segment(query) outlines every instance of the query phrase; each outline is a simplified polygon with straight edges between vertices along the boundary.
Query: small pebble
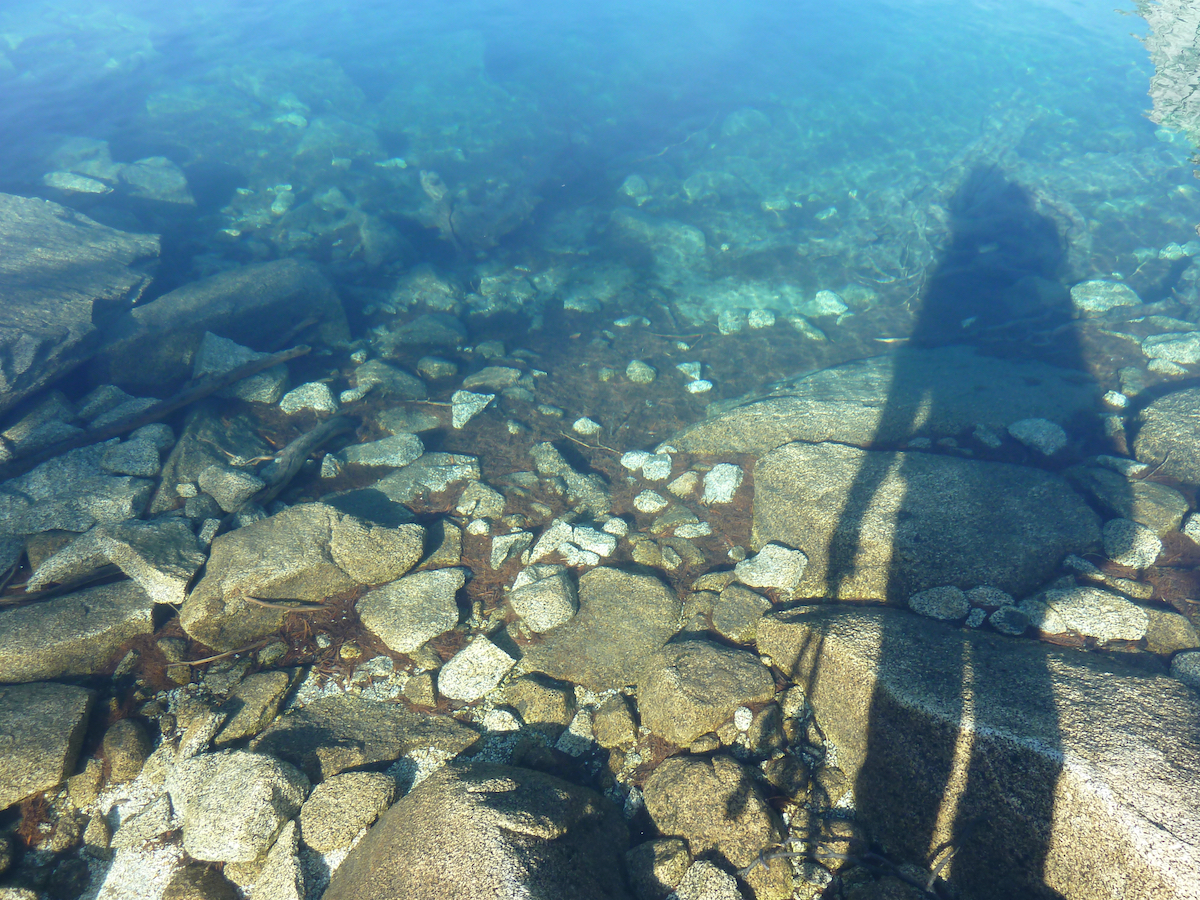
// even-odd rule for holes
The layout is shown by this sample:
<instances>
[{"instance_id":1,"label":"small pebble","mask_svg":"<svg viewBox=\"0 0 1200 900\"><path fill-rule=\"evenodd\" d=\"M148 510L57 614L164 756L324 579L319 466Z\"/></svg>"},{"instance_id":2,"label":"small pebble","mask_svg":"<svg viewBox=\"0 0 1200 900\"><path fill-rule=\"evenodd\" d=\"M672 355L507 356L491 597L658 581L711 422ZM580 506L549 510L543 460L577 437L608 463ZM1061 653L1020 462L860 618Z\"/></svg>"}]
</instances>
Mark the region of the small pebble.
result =
<instances>
[{"instance_id":1,"label":"small pebble","mask_svg":"<svg viewBox=\"0 0 1200 900\"><path fill-rule=\"evenodd\" d=\"M686 390L690 393L696 394L709 392L713 387L711 380L699 379L686 384Z\"/></svg>"},{"instance_id":2,"label":"small pebble","mask_svg":"<svg viewBox=\"0 0 1200 900\"><path fill-rule=\"evenodd\" d=\"M629 451L622 455L620 462L623 467L630 471L639 471L645 463L652 455L646 451L634 450L636 451Z\"/></svg>"},{"instance_id":3,"label":"small pebble","mask_svg":"<svg viewBox=\"0 0 1200 900\"><path fill-rule=\"evenodd\" d=\"M1111 407L1118 409L1124 409L1128 406L1129 398L1124 394L1120 392L1110 390L1105 393L1102 398L1105 403Z\"/></svg>"},{"instance_id":4,"label":"small pebble","mask_svg":"<svg viewBox=\"0 0 1200 900\"><path fill-rule=\"evenodd\" d=\"M335 413L337 409L332 393L326 384L319 382L311 382L299 386L285 394L279 404L280 409L285 413L290 415L303 410L309 410L319 413Z\"/></svg>"},{"instance_id":5,"label":"small pebble","mask_svg":"<svg viewBox=\"0 0 1200 900\"><path fill-rule=\"evenodd\" d=\"M590 418L586 417L581 417L574 422L572 427L574 431L582 435L588 436L598 434L601 430L601 425Z\"/></svg>"},{"instance_id":6,"label":"small pebble","mask_svg":"<svg viewBox=\"0 0 1200 900\"><path fill-rule=\"evenodd\" d=\"M684 376L693 381L701 378L702 368L701 363L697 362L689 362L677 364L676 369L680 371Z\"/></svg>"},{"instance_id":7,"label":"small pebble","mask_svg":"<svg viewBox=\"0 0 1200 900\"><path fill-rule=\"evenodd\" d=\"M773 311L765 309L755 309L748 312L747 323L751 329L759 329L768 328L774 326L776 321L776 317Z\"/></svg>"},{"instance_id":8,"label":"small pebble","mask_svg":"<svg viewBox=\"0 0 1200 900\"><path fill-rule=\"evenodd\" d=\"M713 467L704 477L704 493L701 501L707 505L731 502L743 479L743 473L740 467L731 464L721 463Z\"/></svg>"}]
</instances>

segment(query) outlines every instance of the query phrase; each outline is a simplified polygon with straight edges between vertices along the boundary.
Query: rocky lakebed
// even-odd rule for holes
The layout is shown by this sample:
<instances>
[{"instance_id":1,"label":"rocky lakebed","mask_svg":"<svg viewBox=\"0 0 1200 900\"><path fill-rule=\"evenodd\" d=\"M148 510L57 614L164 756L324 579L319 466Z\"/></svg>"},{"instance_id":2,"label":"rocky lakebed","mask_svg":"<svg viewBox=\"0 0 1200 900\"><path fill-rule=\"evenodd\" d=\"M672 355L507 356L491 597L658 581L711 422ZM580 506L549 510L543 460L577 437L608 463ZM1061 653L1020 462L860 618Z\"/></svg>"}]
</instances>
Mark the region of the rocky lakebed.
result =
<instances>
[{"instance_id":1,"label":"rocky lakebed","mask_svg":"<svg viewBox=\"0 0 1200 900\"><path fill-rule=\"evenodd\" d=\"M848 307L831 293L799 324L757 310L681 335L662 319L563 309L535 330L419 307L354 340L338 294L313 262L289 259L243 265L131 305L147 284L157 238L108 228L47 200L0 196L0 274L8 305L0 339L4 421L0 537L0 897L117 900L366 900L370 898L814 898L1200 898L1200 516L1194 512L1200 473L1199 309L1141 303L1126 286L1098 279L1075 286L1073 329L1102 362L1085 371L979 344L896 342L864 311L831 343ZM789 371L799 341L814 365Z\"/></svg>"}]
</instances>

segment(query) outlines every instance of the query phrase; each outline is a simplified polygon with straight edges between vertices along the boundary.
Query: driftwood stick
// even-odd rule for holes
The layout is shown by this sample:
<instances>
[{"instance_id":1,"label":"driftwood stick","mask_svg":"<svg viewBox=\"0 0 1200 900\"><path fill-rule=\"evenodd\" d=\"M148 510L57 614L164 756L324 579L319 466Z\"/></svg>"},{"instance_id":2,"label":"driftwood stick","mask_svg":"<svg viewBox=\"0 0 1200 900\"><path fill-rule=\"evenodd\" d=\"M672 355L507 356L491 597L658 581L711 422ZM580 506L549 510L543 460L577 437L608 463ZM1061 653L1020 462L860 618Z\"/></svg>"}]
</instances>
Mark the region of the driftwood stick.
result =
<instances>
[{"instance_id":1,"label":"driftwood stick","mask_svg":"<svg viewBox=\"0 0 1200 900\"><path fill-rule=\"evenodd\" d=\"M247 501L264 505L275 498L297 474L309 456L322 445L337 435L356 429L359 423L355 418L342 416L335 416L295 439L275 455L274 461L263 467L256 475L268 485Z\"/></svg>"},{"instance_id":2,"label":"driftwood stick","mask_svg":"<svg viewBox=\"0 0 1200 900\"><path fill-rule=\"evenodd\" d=\"M8 479L28 471L41 463L75 449L103 441L158 421L176 411L214 393L224 387L271 367L309 353L311 348L305 344L294 348L251 361L226 372L207 376L190 382L174 395L157 403L143 412L102 427L89 430L82 434L23 457L19 457L0 469L0 479Z\"/></svg>"}]
</instances>

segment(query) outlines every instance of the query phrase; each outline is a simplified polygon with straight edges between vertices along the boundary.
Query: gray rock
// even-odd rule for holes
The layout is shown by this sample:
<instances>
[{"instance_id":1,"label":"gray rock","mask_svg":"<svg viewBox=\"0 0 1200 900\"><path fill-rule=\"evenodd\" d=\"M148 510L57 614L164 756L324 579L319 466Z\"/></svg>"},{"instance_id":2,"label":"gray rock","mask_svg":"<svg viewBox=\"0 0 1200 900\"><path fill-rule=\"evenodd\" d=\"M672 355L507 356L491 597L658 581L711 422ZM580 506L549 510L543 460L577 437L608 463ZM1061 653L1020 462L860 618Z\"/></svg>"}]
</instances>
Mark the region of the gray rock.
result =
<instances>
[{"instance_id":1,"label":"gray rock","mask_svg":"<svg viewBox=\"0 0 1200 900\"><path fill-rule=\"evenodd\" d=\"M88 369L95 382L116 384L129 389L162 390L162 386L187 380L205 333L212 332L253 350L270 351L276 338L304 318L317 318L317 339L330 345L349 338L345 315L337 295L316 264L291 258L239 267L185 285L125 313L113 326L110 337Z\"/></svg>"},{"instance_id":2,"label":"gray rock","mask_svg":"<svg viewBox=\"0 0 1200 900\"><path fill-rule=\"evenodd\" d=\"M729 640L739 643L752 643L755 638L757 624L763 615L771 609L771 602L766 598L739 585L731 585L722 590L712 612L712 624L717 633Z\"/></svg>"},{"instance_id":3,"label":"gray rock","mask_svg":"<svg viewBox=\"0 0 1200 900\"><path fill-rule=\"evenodd\" d=\"M1029 614L1024 610L1016 606L1004 606L992 612L988 619L989 624L999 633L1016 637L1023 635L1029 626L1030 622Z\"/></svg>"},{"instance_id":4,"label":"gray rock","mask_svg":"<svg viewBox=\"0 0 1200 900\"><path fill-rule=\"evenodd\" d=\"M94 697L93 692L79 687L50 683L0 686L0 811L39 791L49 790L60 784L72 773L82 743Z\"/></svg>"},{"instance_id":5,"label":"gray rock","mask_svg":"<svg viewBox=\"0 0 1200 900\"><path fill-rule=\"evenodd\" d=\"M335 455L347 465L380 466L399 468L405 466L419 458L425 450L420 439L415 434L402 433L375 441L349 445Z\"/></svg>"},{"instance_id":6,"label":"gray rock","mask_svg":"<svg viewBox=\"0 0 1200 900\"><path fill-rule=\"evenodd\" d=\"M462 384L464 390L475 391L481 388L499 391L516 384L521 379L522 371L516 368L503 366L489 366L466 377Z\"/></svg>"},{"instance_id":7,"label":"gray rock","mask_svg":"<svg viewBox=\"0 0 1200 900\"><path fill-rule=\"evenodd\" d=\"M516 900L530 896L571 898L575 900L630 900L623 883L621 857L629 840L618 810L594 792L547 775L523 769L480 763L468 767L450 766L437 771L389 809L335 872L323 900L368 900L380 897L403 897L407 900Z\"/></svg>"},{"instance_id":8,"label":"gray rock","mask_svg":"<svg viewBox=\"0 0 1200 900\"><path fill-rule=\"evenodd\" d=\"M146 478L151 478L158 474L161 464L158 447L153 441L144 439L132 439L109 447L100 461L101 468L110 474L136 476Z\"/></svg>"},{"instance_id":9,"label":"gray rock","mask_svg":"<svg viewBox=\"0 0 1200 900\"><path fill-rule=\"evenodd\" d=\"M275 719L281 703L298 676L298 669L257 672L249 675L235 685L221 710L225 715L222 725L213 738L213 745L219 748L239 740L257 735Z\"/></svg>"},{"instance_id":10,"label":"gray rock","mask_svg":"<svg viewBox=\"0 0 1200 900\"><path fill-rule=\"evenodd\" d=\"M393 435L405 433L415 434L436 429L441 427L441 422L435 414L422 409L411 409L398 407L380 411L376 416L376 421L382 429Z\"/></svg>"},{"instance_id":11,"label":"gray rock","mask_svg":"<svg viewBox=\"0 0 1200 900\"><path fill-rule=\"evenodd\" d=\"M752 557L737 563L734 569L735 576L738 581L751 587L778 589L790 596L799 584L809 559L803 552L772 543L764 546Z\"/></svg>"},{"instance_id":12,"label":"gray rock","mask_svg":"<svg viewBox=\"0 0 1200 900\"><path fill-rule=\"evenodd\" d=\"M233 862L253 862L264 857L288 820L298 813L310 787L308 778L290 764L266 755L234 750L221 757L209 776L182 807L184 850L193 858L206 861ZM179 808L173 795L172 804Z\"/></svg>"},{"instance_id":13,"label":"gray rock","mask_svg":"<svg viewBox=\"0 0 1200 900\"><path fill-rule=\"evenodd\" d=\"M1101 280L1090 280L1073 285L1070 292L1072 303L1076 309L1085 315L1098 315L1117 307L1134 306L1140 305L1142 301L1132 289L1124 283Z\"/></svg>"},{"instance_id":14,"label":"gray rock","mask_svg":"<svg viewBox=\"0 0 1200 900\"><path fill-rule=\"evenodd\" d=\"M244 599L320 601L354 587L356 582L331 558L330 547L335 529L346 515L328 504L301 504L215 538L205 573L180 609L180 623L189 636L220 652L236 649L273 632L282 624L284 613Z\"/></svg>"},{"instance_id":15,"label":"gray rock","mask_svg":"<svg viewBox=\"0 0 1200 900\"><path fill-rule=\"evenodd\" d=\"M300 857L299 829L294 821L287 821L268 852L261 872L253 885L254 900L306 900L309 894L307 886L307 869Z\"/></svg>"},{"instance_id":16,"label":"gray rock","mask_svg":"<svg viewBox=\"0 0 1200 900\"><path fill-rule=\"evenodd\" d=\"M143 158L121 168L120 178L129 188L130 196L142 199L182 206L195 206L195 201L188 186L186 177L178 165L163 156Z\"/></svg>"},{"instance_id":17,"label":"gray rock","mask_svg":"<svg viewBox=\"0 0 1200 900\"><path fill-rule=\"evenodd\" d=\"M310 411L316 413L331 414L337 412L337 405L328 386L321 382L311 382L300 385L286 393L280 401L279 408L285 413L290 415L303 411Z\"/></svg>"},{"instance_id":18,"label":"gray rock","mask_svg":"<svg viewBox=\"0 0 1200 900\"><path fill-rule=\"evenodd\" d=\"M1188 500L1178 491L1168 486L1155 482L1137 480L1131 481L1111 469L1090 466L1069 468L1064 474L1081 490L1091 494L1106 509L1116 516L1134 521L1151 529L1160 537L1178 528L1188 510Z\"/></svg>"},{"instance_id":19,"label":"gray rock","mask_svg":"<svg viewBox=\"0 0 1200 900\"><path fill-rule=\"evenodd\" d=\"M150 841L157 840L168 832L178 828L178 822L172 814L170 797L164 793L157 797L137 812L123 819L111 841L112 849L119 850L132 847L139 847Z\"/></svg>"},{"instance_id":20,"label":"gray rock","mask_svg":"<svg viewBox=\"0 0 1200 900\"><path fill-rule=\"evenodd\" d=\"M334 562L353 580L364 585L381 584L394 581L404 575L420 561L424 546L425 530L422 526L410 523L391 527L376 524L347 515L333 525L329 548Z\"/></svg>"},{"instance_id":21,"label":"gray rock","mask_svg":"<svg viewBox=\"0 0 1200 900\"><path fill-rule=\"evenodd\" d=\"M952 586L944 586L926 589L911 596L908 601L909 608L922 615L937 619L950 621L963 619L970 610L970 604L966 594L959 588Z\"/></svg>"},{"instance_id":22,"label":"gray rock","mask_svg":"<svg viewBox=\"0 0 1200 900\"><path fill-rule=\"evenodd\" d=\"M194 379L211 375L222 374L247 363L267 357L269 354L257 352L228 339L206 332L196 353L192 375ZM286 364L280 364L238 381L219 391L218 396L235 398L247 401L274 404L281 399L288 376Z\"/></svg>"},{"instance_id":23,"label":"gray rock","mask_svg":"<svg viewBox=\"0 0 1200 900\"><path fill-rule=\"evenodd\" d=\"M1139 426L1134 442L1135 457L1141 462L1157 467L1158 472L1191 484L1200 483L1200 388L1189 388L1168 394L1152 402L1139 413L1138 420Z\"/></svg>"},{"instance_id":24,"label":"gray rock","mask_svg":"<svg viewBox=\"0 0 1200 900\"><path fill-rule=\"evenodd\" d=\"M455 376L459 370L457 364L443 358L431 356L424 356L417 362L417 368L420 373L427 378L435 380L449 378Z\"/></svg>"},{"instance_id":25,"label":"gray rock","mask_svg":"<svg viewBox=\"0 0 1200 900\"><path fill-rule=\"evenodd\" d=\"M653 576L631 574L608 568L596 568L579 578L580 610L569 622L547 633L541 643L528 647L519 665L521 672L539 672L554 678L569 680L595 691L619 689L635 682L651 658L678 631L681 604L674 591Z\"/></svg>"},{"instance_id":26,"label":"gray rock","mask_svg":"<svg viewBox=\"0 0 1200 900\"><path fill-rule=\"evenodd\" d=\"M425 400L428 396L426 387L421 380L380 360L369 360L354 371L355 387L341 395L341 403L355 402L370 392L377 396L383 396L395 399L411 401Z\"/></svg>"},{"instance_id":27,"label":"gray rock","mask_svg":"<svg viewBox=\"0 0 1200 900\"><path fill-rule=\"evenodd\" d=\"M438 672L438 692L449 699L470 702L480 699L496 688L505 675L512 669L516 661L484 636L478 635L468 645L453 656Z\"/></svg>"},{"instance_id":28,"label":"gray rock","mask_svg":"<svg viewBox=\"0 0 1200 900\"><path fill-rule=\"evenodd\" d=\"M895 354L850 362L795 379L766 398L754 399L688 428L673 442L683 451L716 454L747 452L761 454L792 441L834 441L862 447L897 446L917 436L955 437L981 426L1002 434L1010 423L1027 418L1042 418L1065 425L1076 414L1092 410L1094 385L1079 373L1034 362L1021 362L984 357L965 345L932 349L906 348ZM908 416L884 415L887 408L902 403L918 406L931 385L938 385L936 399L926 417L911 421Z\"/></svg>"},{"instance_id":29,"label":"gray rock","mask_svg":"<svg viewBox=\"0 0 1200 900\"><path fill-rule=\"evenodd\" d=\"M576 587L565 567L557 565L534 565L523 571L508 594L508 600L514 611L531 631L538 633L546 632L569 621L579 607Z\"/></svg>"},{"instance_id":30,"label":"gray rock","mask_svg":"<svg viewBox=\"0 0 1200 900\"><path fill-rule=\"evenodd\" d=\"M1161 540L1151 529L1127 519L1114 519L1105 523L1102 530L1103 541L1105 552L1112 561L1120 565L1136 569L1144 569L1153 565L1163 548Z\"/></svg>"},{"instance_id":31,"label":"gray rock","mask_svg":"<svg viewBox=\"0 0 1200 900\"><path fill-rule=\"evenodd\" d=\"M314 781L323 781L347 769L364 767L374 763L394 761L409 753L435 750L444 758L452 758L475 742L479 736L477 732L451 718L411 711L398 704L372 700L353 695L340 695L317 700L287 713L251 742L251 749L277 756L299 767Z\"/></svg>"},{"instance_id":32,"label":"gray rock","mask_svg":"<svg viewBox=\"0 0 1200 900\"><path fill-rule=\"evenodd\" d=\"M451 397L452 409L452 426L456 429L461 429L477 414L487 407L496 395L492 394L481 394L463 390L453 392Z\"/></svg>"},{"instance_id":33,"label":"gray rock","mask_svg":"<svg viewBox=\"0 0 1200 900\"><path fill-rule=\"evenodd\" d=\"M118 720L105 732L101 746L101 752L108 765L110 780L115 783L131 781L140 773L152 749L152 742L144 725L136 719L127 718Z\"/></svg>"},{"instance_id":34,"label":"gray rock","mask_svg":"<svg viewBox=\"0 0 1200 900\"><path fill-rule=\"evenodd\" d=\"M704 477L702 502L706 505L731 502L735 493L742 483L743 475L741 468L735 465L724 463L720 463L713 467Z\"/></svg>"},{"instance_id":35,"label":"gray rock","mask_svg":"<svg viewBox=\"0 0 1200 900\"><path fill-rule=\"evenodd\" d=\"M778 844L784 833L784 826L749 773L730 757L719 755L714 757L676 756L665 761L652 772L644 787L646 810L662 836L685 838L693 855L715 858L735 869L747 868L757 857L762 848ZM745 877L754 897L764 900L783 900L792 894L791 868L784 859L759 867Z\"/></svg>"},{"instance_id":36,"label":"gray rock","mask_svg":"<svg viewBox=\"0 0 1200 900\"><path fill-rule=\"evenodd\" d=\"M242 900L242 892L218 870L203 863L193 862L182 866L171 877L162 895L162 900Z\"/></svg>"},{"instance_id":37,"label":"gray rock","mask_svg":"<svg viewBox=\"0 0 1200 900\"><path fill-rule=\"evenodd\" d=\"M1036 629L1044 635L1060 638L1090 638L1101 644L1114 643L1118 645L1145 640L1147 647L1152 652L1167 654L1198 646L1197 633L1186 618L1170 610L1140 606L1124 597L1095 587L1074 587L1048 590L1023 601L1018 608L1025 613Z\"/></svg>"},{"instance_id":38,"label":"gray rock","mask_svg":"<svg viewBox=\"0 0 1200 900\"><path fill-rule=\"evenodd\" d=\"M189 582L207 559L186 521L165 518L147 522L135 521L112 525L97 525L40 564L28 581L30 590L39 590L51 583L65 583L75 578L88 575L107 564L114 564L137 583L155 603L178 605L183 602Z\"/></svg>"},{"instance_id":39,"label":"gray rock","mask_svg":"<svg viewBox=\"0 0 1200 900\"><path fill-rule=\"evenodd\" d=\"M456 503L455 510L459 515L469 518L496 519L500 518L503 514L506 503L505 497L494 489L480 482L474 482L466 487Z\"/></svg>"},{"instance_id":40,"label":"gray rock","mask_svg":"<svg viewBox=\"0 0 1200 900\"><path fill-rule=\"evenodd\" d=\"M5 298L0 314L0 414L84 362L92 354L95 338L94 318L103 318L136 302L151 280L144 267L159 255L159 238L153 235L131 234L108 228L51 201L0 194L0 292Z\"/></svg>"},{"instance_id":41,"label":"gray rock","mask_svg":"<svg viewBox=\"0 0 1200 900\"><path fill-rule=\"evenodd\" d=\"M769 670L760 662L756 654L730 648L701 639L668 644L650 658L638 679L638 704L642 724L658 736L676 745L686 746L731 719L737 707L770 701L774 695L774 681Z\"/></svg>"},{"instance_id":42,"label":"gray rock","mask_svg":"<svg viewBox=\"0 0 1200 900\"><path fill-rule=\"evenodd\" d=\"M1042 418L1026 418L1010 424L1007 429L1009 434L1026 446L1046 456L1052 456L1067 445L1067 435L1063 428L1056 423Z\"/></svg>"},{"instance_id":43,"label":"gray rock","mask_svg":"<svg viewBox=\"0 0 1200 900\"><path fill-rule=\"evenodd\" d=\"M675 893L678 900L744 900L735 878L713 864L704 860L696 860L689 868L677 886Z\"/></svg>"},{"instance_id":44,"label":"gray rock","mask_svg":"<svg viewBox=\"0 0 1200 900\"><path fill-rule=\"evenodd\" d=\"M316 786L302 807L299 818L303 842L308 846L322 852L348 847L361 830L370 827L393 802L396 791L395 780L386 774L369 772L341 773Z\"/></svg>"},{"instance_id":45,"label":"gray rock","mask_svg":"<svg viewBox=\"0 0 1200 900\"><path fill-rule=\"evenodd\" d=\"M1171 675L1178 680L1200 692L1200 651L1189 651L1179 653L1171 659Z\"/></svg>"},{"instance_id":46,"label":"gray rock","mask_svg":"<svg viewBox=\"0 0 1200 900\"><path fill-rule=\"evenodd\" d=\"M1142 342L1142 351L1151 360L1163 360L1177 364L1188 365L1200 362L1200 331L1155 335L1145 338Z\"/></svg>"},{"instance_id":47,"label":"gray rock","mask_svg":"<svg viewBox=\"0 0 1200 900\"><path fill-rule=\"evenodd\" d=\"M492 548L489 562L492 569L499 569L511 558L522 553L531 546L533 539L533 533L524 531L519 531L509 534L495 536L492 541Z\"/></svg>"},{"instance_id":48,"label":"gray rock","mask_svg":"<svg viewBox=\"0 0 1200 900\"><path fill-rule=\"evenodd\" d=\"M357 608L362 624L394 652L412 654L429 640L455 627L460 617L455 596L465 583L466 570L459 568L447 568L414 573L369 591L358 601Z\"/></svg>"},{"instance_id":49,"label":"gray rock","mask_svg":"<svg viewBox=\"0 0 1200 900\"><path fill-rule=\"evenodd\" d=\"M620 206L612 215L609 226L616 239L637 246L644 252L649 252L654 265L655 276L661 284L672 285L686 282L708 271L707 248L704 233L694 226L668 219L660 219Z\"/></svg>"},{"instance_id":50,"label":"gray rock","mask_svg":"<svg viewBox=\"0 0 1200 900\"><path fill-rule=\"evenodd\" d=\"M119 582L100 586L42 602L0 612L0 682L19 683L59 677L91 675L103 670L120 648L134 636L153 633L153 601L135 582Z\"/></svg>"},{"instance_id":51,"label":"gray rock","mask_svg":"<svg viewBox=\"0 0 1200 900\"><path fill-rule=\"evenodd\" d=\"M425 453L418 460L377 482L375 488L396 503L407 504L425 492L440 493L457 482L478 480L481 475L477 458L460 454L436 453Z\"/></svg>"},{"instance_id":52,"label":"gray rock","mask_svg":"<svg viewBox=\"0 0 1200 900\"><path fill-rule=\"evenodd\" d=\"M753 539L756 547L774 541L803 550L810 559L798 589L801 596L888 599L902 603L919 590L950 585L966 588L987 584L1017 595L1030 593L1047 581L1065 554L1087 551L1099 542L1099 523L1094 513L1063 479L1040 470L926 454L864 451L838 444L796 444L774 450L756 462Z\"/></svg>"},{"instance_id":53,"label":"gray rock","mask_svg":"<svg viewBox=\"0 0 1200 900\"><path fill-rule=\"evenodd\" d=\"M460 321L453 316L443 313L431 313L420 315L380 338L379 343L381 351L387 355L395 351L396 347L423 345L457 347L466 341L467 330Z\"/></svg>"},{"instance_id":54,"label":"gray rock","mask_svg":"<svg viewBox=\"0 0 1200 900\"><path fill-rule=\"evenodd\" d=\"M892 610L824 606L770 615L760 624L758 646L794 682L803 686L828 739L838 748L838 764L855 786L855 814L894 859L924 860L929 850L981 816L1002 840L980 841L948 863L941 875L966 896L994 900L1023 896L1099 897L1118 883L1129 898L1187 897L1200 891L1200 746L1194 726L1200 713L1200 698L1178 682L1104 656L943 625ZM967 677L973 702L966 720L963 697ZM954 752L969 735L970 754Z\"/></svg>"},{"instance_id":55,"label":"gray rock","mask_svg":"<svg viewBox=\"0 0 1200 900\"><path fill-rule=\"evenodd\" d=\"M679 885L692 862L692 858L685 841L675 838L648 841L629 850L626 854L626 863L630 881L636 895L643 900L656 900L667 895Z\"/></svg>"},{"instance_id":56,"label":"gray rock","mask_svg":"<svg viewBox=\"0 0 1200 900\"><path fill-rule=\"evenodd\" d=\"M608 516L611 506L611 499L607 485L599 475L592 473L585 474L575 471L557 449L551 443L543 442L532 447L530 452L537 471L542 476L562 478L566 485L568 503L598 519Z\"/></svg>"},{"instance_id":57,"label":"gray rock","mask_svg":"<svg viewBox=\"0 0 1200 900\"><path fill-rule=\"evenodd\" d=\"M107 411L89 422L89 428L100 428L107 427L116 423L139 416L158 404L158 400L152 397L141 397L128 400Z\"/></svg>"},{"instance_id":58,"label":"gray rock","mask_svg":"<svg viewBox=\"0 0 1200 900\"><path fill-rule=\"evenodd\" d=\"M139 517L150 499L153 482L138 478L108 475L102 468L104 453L118 442L115 440L78 449L43 463L28 473L0 484L0 520L9 534L27 534L51 530L84 532L96 524L120 522Z\"/></svg>"}]
</instances>

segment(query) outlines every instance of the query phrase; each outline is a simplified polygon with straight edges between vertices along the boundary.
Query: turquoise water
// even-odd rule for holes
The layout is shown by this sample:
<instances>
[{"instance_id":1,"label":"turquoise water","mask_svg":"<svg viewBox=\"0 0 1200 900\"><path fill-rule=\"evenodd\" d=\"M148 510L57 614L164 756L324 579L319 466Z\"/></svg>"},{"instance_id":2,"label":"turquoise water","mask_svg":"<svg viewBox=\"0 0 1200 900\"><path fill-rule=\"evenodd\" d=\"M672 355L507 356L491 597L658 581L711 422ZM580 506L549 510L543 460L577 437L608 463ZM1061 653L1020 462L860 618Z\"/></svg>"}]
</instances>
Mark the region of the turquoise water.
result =
<instances>
[{"instance_id":1,"label":"turquoise water","mask_svg":"<svg viewBox=\"0 0 1200 900\"><path fill-rule=\"evenodd\" d=\"M1071 276L1124 274L1135 289L1154 286L1137 253L1189 240L1195 203L1185 144L1147 122L1149 62L1132 34L1142 22L1103 3L867 3L347 4L332 12L293 2L179 9L158 4L22 4L1 14L0 190L50 197L121 228L164 233L164 260L153 293L245 261L298 255L326 264L340 285L380 296L404 270L427 261L472 283L520 264L543 272L569 258L572 265L532 291L511 287L472 309L530 311L590 289L586 271L608 261L622 268L618 281L666 287L697 325L728 305L770 306L755 294L865 287L864 305L902 305L918 290L918 271L935 260L945 230L937 211L970 165L996 164L1038 196L1063 228L1087 231L1071 243ZM195 204L140 203L110 166L163 156L182 171ZM621 209L698 228L706 243L699 259L662 241L609 221ZM420 180L422 170L442 183L456 208L448 224ZM97 187L47 179L53 171L102 173ZM738 301L711 287L728 277L751 284Z\"/></svg>"}]
</instances>

